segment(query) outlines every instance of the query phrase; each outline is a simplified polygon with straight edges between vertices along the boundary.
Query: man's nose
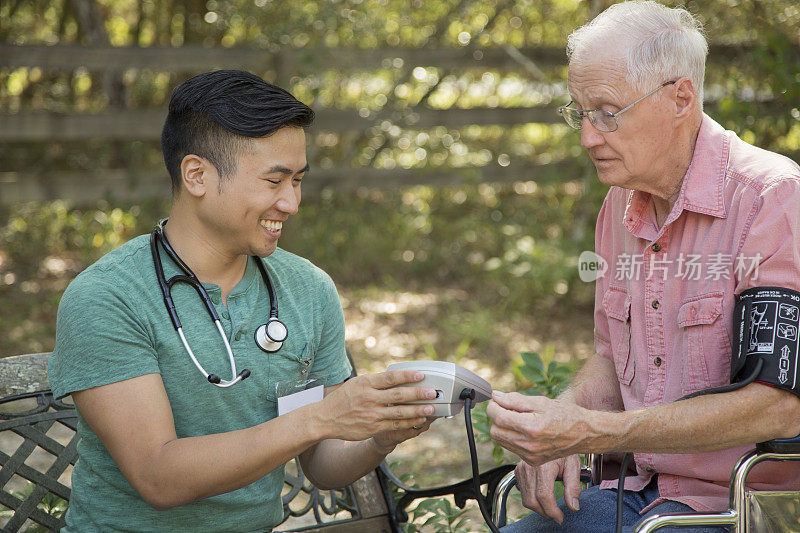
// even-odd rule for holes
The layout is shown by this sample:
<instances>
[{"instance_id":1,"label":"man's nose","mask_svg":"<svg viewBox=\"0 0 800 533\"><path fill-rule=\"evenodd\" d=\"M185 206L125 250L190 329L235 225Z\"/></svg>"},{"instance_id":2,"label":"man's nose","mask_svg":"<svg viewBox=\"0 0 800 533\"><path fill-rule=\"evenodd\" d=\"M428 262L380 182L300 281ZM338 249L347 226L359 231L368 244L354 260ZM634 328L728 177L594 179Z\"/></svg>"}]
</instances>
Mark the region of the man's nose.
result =
<instances>
[{"instance_id":1,"label":"man's nose","mask_svg":"<svg viewBox=\"0 0 800 533\"><path fill-rule=\"evenodd\" d=\"M286 180L280 189L280 195L276 203L276 208L285 213L291 215L297 213L300 201L300 188L294 186L293 180Z\"/></svg>"},{"instance_id":2,"label":"man's nose","mask_svg":"<svg viewBox=\"0 0 800 533\"><path fill-rule=\"evenodd\" d=\"M584 148L589 149L604 144L605 140L602 134L590 121L587 117L583 117L581 131L581 144Z\"/></svg>"}]
</instances>

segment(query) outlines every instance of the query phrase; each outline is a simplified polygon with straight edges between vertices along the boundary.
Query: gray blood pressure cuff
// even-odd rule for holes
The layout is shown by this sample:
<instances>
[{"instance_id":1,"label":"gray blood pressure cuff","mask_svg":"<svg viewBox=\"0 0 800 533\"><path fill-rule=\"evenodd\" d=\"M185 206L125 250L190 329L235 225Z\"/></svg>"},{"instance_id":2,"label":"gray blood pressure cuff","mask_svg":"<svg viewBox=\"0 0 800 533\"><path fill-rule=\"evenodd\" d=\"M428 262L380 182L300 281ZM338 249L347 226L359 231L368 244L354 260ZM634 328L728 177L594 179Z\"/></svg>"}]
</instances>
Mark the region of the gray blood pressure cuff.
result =
<instances>
[{"instance_id":1,"label":"gray blood pressure cuff","mask_svg":"<svg viewBox=\"0 0 800 533\"><path fill-rule=\"evenodd\" d=\"M752 375L757 369L759 360L762 362L756 381L789 391L800 396L800 376L798 376L799 355L800 303L800 293L790 289L778 287L756 287L742 292L738 297L734 311L733 335L734 340L731 369L731 383L741 381Z\"/></svg>"}]
</instances>

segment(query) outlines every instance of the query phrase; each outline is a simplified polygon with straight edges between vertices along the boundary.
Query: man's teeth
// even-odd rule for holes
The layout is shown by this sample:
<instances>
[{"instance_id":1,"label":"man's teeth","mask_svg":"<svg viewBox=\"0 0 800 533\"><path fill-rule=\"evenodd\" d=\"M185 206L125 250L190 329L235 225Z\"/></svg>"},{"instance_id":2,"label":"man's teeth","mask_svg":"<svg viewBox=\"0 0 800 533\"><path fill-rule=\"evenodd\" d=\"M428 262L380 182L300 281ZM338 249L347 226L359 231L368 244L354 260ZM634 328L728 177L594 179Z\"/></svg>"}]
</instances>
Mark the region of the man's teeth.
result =
<instances>
[{"instance_id":1,"label":"man's teeth","mask_svg":"<svg viewBox=\"0 0 800 533\"><path fill-rule=\"evenodd\" d=\"M261 226L268 230L275 232L281 230L282 226L282 221L264 220L260 221Z\"/></svg>"}]
</instances>

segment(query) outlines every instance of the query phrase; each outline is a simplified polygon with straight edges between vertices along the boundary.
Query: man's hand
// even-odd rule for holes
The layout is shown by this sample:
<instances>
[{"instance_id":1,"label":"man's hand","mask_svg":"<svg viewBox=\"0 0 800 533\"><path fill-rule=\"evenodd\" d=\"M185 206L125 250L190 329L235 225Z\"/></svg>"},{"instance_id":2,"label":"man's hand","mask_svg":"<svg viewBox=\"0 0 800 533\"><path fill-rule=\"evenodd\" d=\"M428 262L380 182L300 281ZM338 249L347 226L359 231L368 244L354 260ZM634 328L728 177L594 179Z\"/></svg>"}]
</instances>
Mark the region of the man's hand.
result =
<instances>
[{"instance_id":1,"label":"man's hand","mask_svg":"<svg viewBox=\"0 0 800 533\"><path fill-rule=\"evenodd\" d=\"M415 437L427 431L435 418L427 418L423 424L408 429L396 430L384 432L374 436L373 440L380 450L389 453L399 444L404 441Z\"/></svg>"},{"instance_id":2,"label":"man's hand","mask_svg":"<svg viewBox=\"0 0 800 533\"><path fill-rule=\"evenodd\" d=\"M417 435L429 427L430 421L426 416L433 413L433 405L397 405L413 401L434 399L436 394L435 389L419 387L396 387L398 385L422 381L425 377L420 371L405 370L363 375L351 379L332 390L314 411L324 429L325 438L333 438L351 441L365 440L376 436L376 445L389 449L402 441Z\"/></svg>"},{"instance_id":3,"label":"man's hand","mask_svg":"<svg viewBox=\"0 0 800 533\"><path fill-rule=\"evenodd\" d=\"M589 451L589 444L599 445L591 440L600 434L595 430L594 416L597 412L582 408L570 402L550 399L540 396L527 396L517 393L507 393L495 392L486 411L493 424L490 433L491 437L504 448L516 454L533 467L570 455Z\"/></svg>"},{"instance_id":4,"label":"man's hand","mask_svg":"<svg viewBox=\"0 0 800 533\"><path fill-rule=\"evenodd\" d=\"M581 490L580 485L580 461L578 455L572 455L565 458L558 459L535 467L530 465L523 461L518 464L515 471L517 481L522 497L523 505L541 515L552 519L561 524L564 518L564 512L557 506L554 491L556 479L560 476L564 484L564 498L568 507L575 511L579 510L578 498Z\"/></svg>"}]
</instances>

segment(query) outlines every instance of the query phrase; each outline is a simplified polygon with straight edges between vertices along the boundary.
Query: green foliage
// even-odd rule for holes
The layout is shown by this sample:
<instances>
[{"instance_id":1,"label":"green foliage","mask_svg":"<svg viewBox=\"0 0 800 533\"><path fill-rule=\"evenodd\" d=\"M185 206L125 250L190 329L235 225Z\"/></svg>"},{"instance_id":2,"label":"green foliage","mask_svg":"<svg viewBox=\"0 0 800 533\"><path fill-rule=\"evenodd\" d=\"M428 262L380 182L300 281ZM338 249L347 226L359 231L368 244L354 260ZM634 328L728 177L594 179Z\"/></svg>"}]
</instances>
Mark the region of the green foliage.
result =
<instances>
[{"instance_id":1,"label":"green foliage","mask_svg":"<svg viewBox=\"0 0 800 533\"><path fill-rule=\"evenodd\" d=\"M68 502L62 498L48 491L37 505L37 508L50 515L56 518L60 518L66 510L68 506ZM28 481L26 486L23 490L15 491L11 491L12 495L22 500L28 498L35 488L34 484ZM44 533L50 530L38 524L35 524L25 529L26 533ZM12 510L0 505L0 519L8 517L9 519L13 514Z\"/></svg>"},{"instance_id":2,"label":"green foliage","mask_svg":"<svg viewBox=\"0 0 800 533\"><path fill-rule=\"evenodd\" d=\"M0 309L0 328L4 341L0 350L0 355L6 355L53 350L54 343L56 312L61 293L72 278L102 255L140 233L148 231L165 207L155 202L115 208L102 203L93 208L78 210L62 200L44 204L22 204L8 208L0 208L0 298L5 304Z\"/></svg>"},{"instance_id":3,"label":"green foliage","mask_svg":"<svg viewBox=\"0 0 800 533\"><path fill-rule=\"evenodd\" d=\"M410 521L402 525L406 533L465 533L469 531L466 527L466 517L462 516L467 512L454 506L445 498L426 498L421 500L410 512ZM405 473L399 476L400 481L410 487L417 487L413 473ZM390 483L390 489L396 505L402 496L399 488ZM399 464L394 461L389 464L390 470L395 471Z\"/></svg>"},{"instance_id":4,"label":"green foliage","mask_svg":"<svg viewBox=\"0 0 800 533\"><path fill-rule=\"evenodd\" d=\"M471 531L467 524L467 519L464 515L467 511L454 506L447 498L429 498L421 500L411 513L413 522L404 525L406 533L465 533ZM425 517L425 521L420 524L412 523Z\"/></svg>"},{"instance_id":5,"label":"green foliage","mask_svg":"<svg viewBox=\"0 0 800 533\"><path fill-rule=\"evenodd\" d=\"M551 345L545 348L545 359L550 360L546 366L542 359L536 352L521 352L522 362L516 367L518 372L531 383L530 387L522 391L523 394L536 395L543 395L549 398L555 398L565 389L574 373L574 368L572 364L561 363L553 359L553 349Z\"/></svg>"},{"instance_id":6,"label":"green foliage","mask_svg":"<svg viewBox=\"0 0 800 533\"><path fill-rule=\"evenodd\" d=\"M40 270L42 260L49 255L74 255L90 262L122 244L131 237L141 210L137 205L128 210L107 207L82 211L70 209L69 204L61 200L40 206L35 204L24 204L13 208L7 223L0 228L0 241L12 265L23 270Z\"/></svg>"},{"instance_id":7,"label":"green foliage","mask_svg":"<svg viewBox=\"0 0 800 533\"><path fill-rule=\"evenodd\" d=\"M520 375L527 381L519 392L528 395L542 395L550 398L554 398L567 387L575 371L573 363L562 363L553 359L553 348L549 344L545 349L544 354L550 364L545 364L539 354L531 352L521 352L522 361L515 367L515 374ZM492 440L490 436L491 422L486 414L486 403L481 403L472 412L473 425L477 442L488 442ZM494 460L497 465L507 462L505 450L494 442L492 454Z\"/></svg>"}]
</instances>

